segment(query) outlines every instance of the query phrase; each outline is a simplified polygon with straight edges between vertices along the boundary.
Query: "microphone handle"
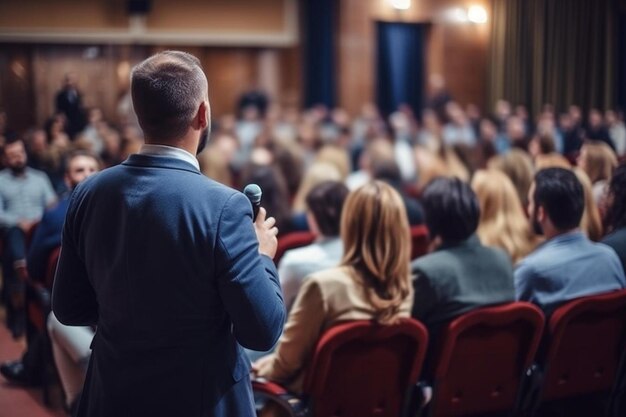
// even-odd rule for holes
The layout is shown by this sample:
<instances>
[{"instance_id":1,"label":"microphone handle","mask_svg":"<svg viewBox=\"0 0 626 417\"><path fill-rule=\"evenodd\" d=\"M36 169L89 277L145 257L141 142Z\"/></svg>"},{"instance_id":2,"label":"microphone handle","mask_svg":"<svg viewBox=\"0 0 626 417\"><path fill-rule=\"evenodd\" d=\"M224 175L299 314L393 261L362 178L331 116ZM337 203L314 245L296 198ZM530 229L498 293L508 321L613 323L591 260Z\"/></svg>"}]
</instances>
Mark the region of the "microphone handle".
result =
<instances>
[{"instance_id":1,"label":"microphone handle","mask_svg":"<svg viewBox=\"0 0 626 417\"><path fill-rule=\"evenodd\" d=\"M260 206L260 202L254 203L251 202L252 206L253 214L253 222L255 222L259 211Z\"/></svg>"}]
</instances>

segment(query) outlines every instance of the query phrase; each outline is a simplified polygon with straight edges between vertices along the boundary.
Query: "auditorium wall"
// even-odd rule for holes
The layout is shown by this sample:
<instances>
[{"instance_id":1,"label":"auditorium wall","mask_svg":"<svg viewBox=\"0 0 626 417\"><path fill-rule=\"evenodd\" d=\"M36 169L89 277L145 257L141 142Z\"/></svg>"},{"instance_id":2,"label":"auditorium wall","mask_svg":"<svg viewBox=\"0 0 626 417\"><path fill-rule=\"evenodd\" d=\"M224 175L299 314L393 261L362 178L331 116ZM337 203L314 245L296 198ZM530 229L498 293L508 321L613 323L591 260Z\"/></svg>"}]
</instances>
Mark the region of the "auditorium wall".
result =
<instances>
[{"instance_id":1,"label":"auditorium wall","mask_svg":"<svg viewBox=\"0 0 626 417\"><path fill-rule=\"evenodd\" d=\"M426 69L427 75L436 73L443 75L454 98L462 104L475 103L485 111L488 59L489 24L478 24L454 22L454 16L448 16L456 7L465 10L472 5L479 5L484 7L490 17L490 2L486 0L412 0L411 9L402 11L394 10L386 0L341 0L339 46L339 77L338 82L340 104L353 113L358 111L362 103L375 101L375 29L376 21L392 21L426 23L430 25L427 43Z\"/></svg>"},{"instance_id":2,"label":"auditorium wall","mask_svg":"<svg viewBox=\"0 0 626 417\"><path fill-rule=\"evenodd\" d=\"M101 105L106 116L115 121L117 104L128 88L128 77L131 66L155 51L170 48L187 50L197 55L203 63L209 78L213 115L218 116L232 111L239 95L248 88L258 86L265 88L282 103L297 104L301 103L301 57L296 0L213 0L208 2L153 0L152 10L140 24L141 28L134 28L125 10L125 0L59 0L52 2L41 0L22 0L18 2L0 2L0 108L6 108L13 127L23 129L36 123L41 124L52 114L54 93L60 88L64 74L75 69L86 106ZM489 10L489 0L413 0L411 9L401 12L394 11L387 0L341 0L337 39L337 95L339 104L355 115L363 103L375 100L375 25L378 20L428 23L430 28L427 41L426 74L441 73L447 81L450 92L462 104L475 103L484 108L486 100L486 88L489 24L451 23L443 15L451 8L479 4Z\"/></svg>"},{"instance_id":3,"label":"auditorium wall","mask_svg":"<svg viewBox=\"0 0 626 417\"><path fill-rule=\"evenodd\" d=\"M174 48L188 51L200 57L210 82L210 95L213 114L218 117L233 110L238 96L248 88L261 86L282 103L297 104L300 99L300 63L297 22L297 0L180 0L176 2L165 0L153 0L150 12L142 18L131 18L126 12L126 0L92 0L88 1L66 0L22 0L18 2L0 2L0 108L6 109L12 126L20 130L36 124L42 125L54 110L54 96L61 86L64 75L69 72L76 73L85 106L100 106L109 120L116 121L117 105L128 89L129 72L133 65L156 51Z\"/></svg>"}]
</instances>

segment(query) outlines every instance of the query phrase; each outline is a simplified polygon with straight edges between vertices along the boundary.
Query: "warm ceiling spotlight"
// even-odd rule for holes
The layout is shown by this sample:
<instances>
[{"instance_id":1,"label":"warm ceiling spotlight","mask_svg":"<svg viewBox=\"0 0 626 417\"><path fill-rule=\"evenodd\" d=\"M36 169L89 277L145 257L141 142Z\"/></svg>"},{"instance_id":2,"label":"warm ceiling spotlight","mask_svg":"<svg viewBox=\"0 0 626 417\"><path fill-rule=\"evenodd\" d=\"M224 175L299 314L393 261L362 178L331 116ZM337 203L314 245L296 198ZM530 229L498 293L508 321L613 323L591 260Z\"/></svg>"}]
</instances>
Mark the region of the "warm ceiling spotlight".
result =
<instances>
[{"instance_id":1,"label":"warm ceiling spotlight","mask_svg":"<svg viewBox=\"0 0 626 417\"><path fill-rule=\"evenodd\" d=\"M389 0L392 7L398 10L407 10L410 8L411 4L411 0Z\"/></svg>"},{"instance_id":2,"label":"warm ceiling spotlight","mask_svg":"<svg viewBox=\"0 0 626 417\"><path fill-rule=\"evenodd\" d=\"M479 24L483 24L487 22L487 13L484 7L478 5L470 6L467 12L467 18L470 22Z\"/></svg>"}]
</instances>

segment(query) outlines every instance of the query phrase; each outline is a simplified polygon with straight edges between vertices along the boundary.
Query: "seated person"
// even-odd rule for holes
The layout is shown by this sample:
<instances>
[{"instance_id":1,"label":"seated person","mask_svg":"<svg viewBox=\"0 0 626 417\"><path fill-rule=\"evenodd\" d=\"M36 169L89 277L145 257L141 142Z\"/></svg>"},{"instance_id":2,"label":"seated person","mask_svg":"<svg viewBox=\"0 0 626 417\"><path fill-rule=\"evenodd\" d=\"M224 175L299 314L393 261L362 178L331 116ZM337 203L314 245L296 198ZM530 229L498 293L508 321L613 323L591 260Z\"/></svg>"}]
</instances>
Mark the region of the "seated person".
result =
<instances>
[{"instance_id":1,"label":"seated person","mask_svg":"<svg viewBox=\"0 0 626 417\"><path fill-rule=\"evenodd\" d=\"M344 201L349 191L343 183L334 181L326 181L315 186L308 194L306 198L307 214L306 218L310 230L316 237L315 242L307 246L287 251L280 262L278 270L285 303L288 310L291 306L306 276L315 272L337 266L343 253L343 248L339 233L340 220Z\"/></svg>"},{"instance_id":2,"label":"seated person","mask_svg":"<svg viewBox=\"0 0 626 417\"><path fill-rule=\"evenodd\" d=\"M373 177L378 180L383 181L394 187L402 197L407 213L410 226L420 225L424 223L424 216L422 206L417 200L410 197L403 188L402 178L400 169L395 161L381 161L374 166L373 173Z\"/></svg>"},{"instance_id":3,"label":"seated person","mask_svg":"<svg viewBox=\"0 0 626 417\"><path fill-rule=\"evenodd\" d=\"M476 234L480 216L479 202L474 192L469 185L456 178L436 178L426 187L422 198L425 214L426 223L436 247L434 252L417 259L412 263L414 298L412 316L425 324L429 331L431 346L438 342L442 326L455 317L480 307L514 301L513 270L510 258L502 249L483 246ZM433 350L429 349L428 358ZM426 367L426 372L432 371Z\"/></svg>"},{"instance_id":4,"label":"seated person","mask_svg":"<svg viewBox=\"0 0 626 417\"><path fill-rule=\"evenodd\" d=\"M61 245L62 228L71 195L67 193L55 207L45 212L36 230L29 248L27 259L28 275L35 281L44 282L48 260L51 252L57 247ZM0 372L8 381L30 385L35 385L39 382L38 377L44 364L39 363L40 351L44 348L42 335L34 335L28 342L28 347L21 360L17 360L3 363L0 367ZM73 151L66 157L65 168L65 181L69 190L73 190L80 182L100 169L100 161L90 153L83 151ZM69 406L74 399L74 395L66 389L64 365L60 365L57 360L57 368L59 372ZM53 346L53 351L56 359L55 334L50 333ZM92 338L90 338L86 345L87 352ZM92 337L94 332L87 327ZM78 389L82 389L82 378ZM73 327L72 331L76 329L84 329L79 327ZM63 325L58 326L67 327Z\"/></svg>"},{"instance_id":5,"label":"seated person","mask_svg":"<svg viewBox=\"0 0 626 417\"><path fill-rule=\"evenodd\" d=\"M23 335L25 328L25 280L27 276L26 267L26 244L27 236L39 221L46 208L52 205L56 200L56 196L47 175L43 172L27 167L28 159L23 141L18 137L8 138L1 151L2 163L6 168L0 171L0 238L3 244L2 259L2 273L3 277L2 300L6 306L6 312L7 324L15 339Z\"/></svg>"},{"instance_id":6,"label":"seated person","mask_svg":"<svg viewBox=\"0 0 626 417\"><path fill-rule=\"evenodd\" d=\"M319 339L326 330L337 323L349 320L375 320L381 323L392 323L400 317L409 317L412 300L409 263L411 246L406 212L401 198L395 190L385 183L374 181L362 186L347 196L341 220L341 236L345 250L341 263L338 267L313 274L307 278L298 294L275 352L256 361L252 366L256 375L285 385L292 391L298 393L302 390L303 376L307 369L309 359Z\"/></svg>"},{"instance_id":7,"label":"seated person","mask_svg":"<svg viewBox=\"0 0 626 417\"><path fill-rule=\"evenodd\" d=\"M601 241L603 243L613 248L619 257L622 264L622 268L626 270L626 164L621 164L615 171L609 185L608 204L608 211L606 217L606 222L609 234Z\"/></svg>"},{"instance_id":8,"label":"seated person","mask_svg":"<svg viewBox=\"0 0 626 417\"><path fill-rule=\"evenodd\" d=\"M529 211L536 232L545 234L546 241L519 263L515 271L516 299L531 302L538 305L548 315L562 303L580 297L603 293L621 289L626 286L626 280L619 259L614 250L604 244L591 242L581 231L579 227L585 206L583 186L572 171L561 168L548 168L538 172L529 192Z\"/></svg>"}]
</instances>

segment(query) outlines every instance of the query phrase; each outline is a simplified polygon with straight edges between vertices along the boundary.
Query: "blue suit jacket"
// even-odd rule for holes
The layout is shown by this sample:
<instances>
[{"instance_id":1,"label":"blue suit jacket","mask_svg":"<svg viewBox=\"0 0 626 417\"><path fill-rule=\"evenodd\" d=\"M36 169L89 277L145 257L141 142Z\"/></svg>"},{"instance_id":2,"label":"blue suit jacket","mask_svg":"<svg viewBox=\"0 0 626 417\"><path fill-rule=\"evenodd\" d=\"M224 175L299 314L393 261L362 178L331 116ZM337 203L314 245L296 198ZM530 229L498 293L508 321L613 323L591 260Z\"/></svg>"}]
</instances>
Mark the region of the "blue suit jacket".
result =
<instances>
[{"instance_id":1,"label":"blue suit jacket","mask_svg":"<svg viewBox=\"0 0 626 417\"><path fill-rule=\"evenodd\" d=\"M97 325L88 372L78 412L78 416L147 416L254 416L249 374L249 363L240 345L255 350L269 350L281 334L286 315L276 270L270 257L260 255L252 221L251 205L243 194L208 179L189 163L173 158L134 154L122 164L90 177L78 186L72 195L64 227L62 249L53 291L53 310L60 321L68 325Z\"/></svg>"},{"instance_id":2,"label":"blue suit jacket","mask_svg":"<svg viewBox=\"0 0 626 417\"><path fill-rule=\"evenodd\" d=\"M61 245L62 229L69 202L69 196L60 200L56 206L46 211L43 216L36 229L33 237L30 243L27 258L27 265L29 276L34 279L41 281L45 279L48 261L51 252L57 247Z\"/></svg>"}]
</instances>

